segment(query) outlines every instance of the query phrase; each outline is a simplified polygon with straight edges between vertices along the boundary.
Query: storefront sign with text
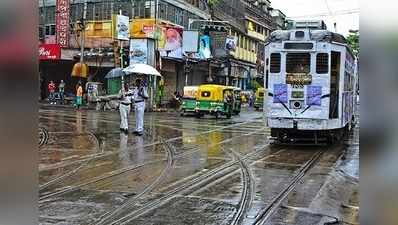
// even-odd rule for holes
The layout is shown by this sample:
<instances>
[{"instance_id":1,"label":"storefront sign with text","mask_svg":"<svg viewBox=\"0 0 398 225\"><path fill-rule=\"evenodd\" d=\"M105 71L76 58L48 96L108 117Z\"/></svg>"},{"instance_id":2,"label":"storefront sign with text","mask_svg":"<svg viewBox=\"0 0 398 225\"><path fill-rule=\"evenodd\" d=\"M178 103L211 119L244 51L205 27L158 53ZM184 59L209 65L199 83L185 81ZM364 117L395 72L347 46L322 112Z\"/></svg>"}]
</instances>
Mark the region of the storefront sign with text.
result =
<instances>
[{"instance_id":1,"label":"storefront sign with text","mask_svg":"<svg viewBox=\"0 0 398 225\"><path fill-rule=\"evenodd\" d=\"M44 44L39 46L39 60L57 60L61 58L61 49L59 45L57 44Z\"/></svg>"}]
</instances>

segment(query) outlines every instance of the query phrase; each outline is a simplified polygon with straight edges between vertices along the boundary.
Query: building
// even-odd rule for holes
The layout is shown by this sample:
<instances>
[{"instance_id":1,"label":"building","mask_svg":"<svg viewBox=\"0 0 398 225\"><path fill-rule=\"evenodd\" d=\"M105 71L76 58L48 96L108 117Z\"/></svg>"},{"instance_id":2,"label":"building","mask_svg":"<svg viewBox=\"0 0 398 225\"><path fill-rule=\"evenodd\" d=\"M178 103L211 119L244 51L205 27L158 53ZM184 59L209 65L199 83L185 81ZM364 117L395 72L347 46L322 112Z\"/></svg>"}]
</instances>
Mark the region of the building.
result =
<instances>
[{"instance_id":1,"label":"building","mask_svg":"<svg viewBox=\"0 0 398 225\"><path fill-rule=\"evenodd\" d=\"M284 30L286 27L286 16L283 12L278 9L272 9L271 11L271 15L273 19L274 23L274 27L278 30Z\"/></svg>"},{"instance_id":2,"label":"building","mask_svg":"<svg viewBox=\"0 0 398 225\"><path fill-rule=\"evenodd\" d=\"M119 0L115 1L105 0L69 0L69 27L67 35L68 41L67 46L62 47L58 58L44 59L40 63L40 71L45 81L63 79L70 83L77 82L70 77L73 65L80 59L81 29L78 22L82 20L84 12L86 11L84 49L84 60L89 66L89 78L95 81L105 82L104 77L110 70L119 64L119 52L116 47L121 44L114 41L113 35L112 16L120 13L130 18L130 38L137 41L142 39L155 42L154 52L149 54L154 58L154 64L161 72L164 77L166 99L170 98L173 92L182 90L185 85L196 85L208 82L232 85L246 89L251 88L254 79L261 85L264 74L264 45L267 37L276 28L270 13L270 0L251 1L247 0L220 0L216 6L211 10L204 0ZM211 38L210 53L208 57L198 56L199 52L195 54L182 53L176 55L167 50L163 50L161 39L170 29L174 30L169 33L182 37L182 33L190 29L199 30L201 42ZM61 14L56 9L56 0L39 0L39 25L40 45L45 46L57 43L56 18ZM226 51L226 39L234 41L236 48ZM126 52L129 52L129 42L122 42ZM209 22L210 17L214 21L225 21L223 22ZM70 85L69 91L73 91L73 85Z\"/></svg>"}]
</instances>

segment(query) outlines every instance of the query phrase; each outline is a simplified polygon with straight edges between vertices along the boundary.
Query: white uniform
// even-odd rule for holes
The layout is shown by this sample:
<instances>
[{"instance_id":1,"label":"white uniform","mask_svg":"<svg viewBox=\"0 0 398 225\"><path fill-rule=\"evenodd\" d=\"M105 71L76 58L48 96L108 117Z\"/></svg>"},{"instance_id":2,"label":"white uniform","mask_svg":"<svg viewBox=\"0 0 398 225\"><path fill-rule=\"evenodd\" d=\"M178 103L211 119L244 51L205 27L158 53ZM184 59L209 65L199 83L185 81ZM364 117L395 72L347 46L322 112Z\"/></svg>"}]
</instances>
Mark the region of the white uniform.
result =
<instances>
[{"instance_id":1,"label":"white uniform","mask_svg":"<svg viewBox=\"0 0 398 225\"><path fill-rule=\"evenodd\" d=\"M144 129L144 119L145 103L145 99L148 98L148 94L146 88L141 86L139 90L136 86L133 91L134 92L135 112L136 123L136 127L135 131L139 133L143 133Z\"/></svg>"},{"instance_id":2,"label":"white uniform","mask_svg":"<svg viewBox=\"0 0 398 225\"><path fill-rule=\"evenodd\" d=\"M120 129L127 130L128 130L128 118L131 108L131 104L133 101L133 96L134 98L133 91L129 89L127 92L123 90L120 90L119 92L119 96L120 100L119 109L121 120Z\"/></svg>"}]
</instances>

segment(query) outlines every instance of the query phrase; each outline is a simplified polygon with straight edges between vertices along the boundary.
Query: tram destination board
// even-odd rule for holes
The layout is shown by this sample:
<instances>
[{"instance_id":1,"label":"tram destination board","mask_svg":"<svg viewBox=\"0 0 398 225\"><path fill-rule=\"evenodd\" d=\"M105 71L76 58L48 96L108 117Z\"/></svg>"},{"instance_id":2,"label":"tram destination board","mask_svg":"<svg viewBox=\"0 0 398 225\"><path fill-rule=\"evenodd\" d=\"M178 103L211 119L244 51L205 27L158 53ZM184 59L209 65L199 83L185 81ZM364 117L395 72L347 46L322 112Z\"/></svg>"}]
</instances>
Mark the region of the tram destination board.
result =
<instances>
[{"instance_id":1,"label":"tram destination board","mask_svg":"<svg viewBox=\"0 0 398 225\"><path fill-rule=\"evenodd\" d=\"M300 73L291 73L286 75L286 82L287 84L296 85L308 85L312 83L312 77L310 74Z\"/></svg>"}]
</instances>

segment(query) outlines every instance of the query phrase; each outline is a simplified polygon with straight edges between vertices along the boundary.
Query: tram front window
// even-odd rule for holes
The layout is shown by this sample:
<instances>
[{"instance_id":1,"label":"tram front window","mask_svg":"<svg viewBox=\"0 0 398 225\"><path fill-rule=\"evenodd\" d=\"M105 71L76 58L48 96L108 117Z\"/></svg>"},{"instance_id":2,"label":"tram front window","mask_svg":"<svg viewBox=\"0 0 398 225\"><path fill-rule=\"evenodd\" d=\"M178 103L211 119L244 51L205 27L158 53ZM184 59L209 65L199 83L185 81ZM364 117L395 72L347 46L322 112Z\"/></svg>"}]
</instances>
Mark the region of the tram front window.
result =
<instances>
[{"instance_id":1,"label":"tram front window","mask_svg":"<svg viewBox=\"0 0 398 225\"><path fill-rule=\"evenodd\" d=\"M289 73L309 73L310 71L311 61L311 57L310 53L288 53L286 57L286 72Z\"/></svg>"}]
</instances>

